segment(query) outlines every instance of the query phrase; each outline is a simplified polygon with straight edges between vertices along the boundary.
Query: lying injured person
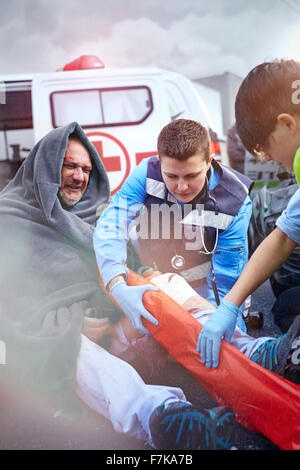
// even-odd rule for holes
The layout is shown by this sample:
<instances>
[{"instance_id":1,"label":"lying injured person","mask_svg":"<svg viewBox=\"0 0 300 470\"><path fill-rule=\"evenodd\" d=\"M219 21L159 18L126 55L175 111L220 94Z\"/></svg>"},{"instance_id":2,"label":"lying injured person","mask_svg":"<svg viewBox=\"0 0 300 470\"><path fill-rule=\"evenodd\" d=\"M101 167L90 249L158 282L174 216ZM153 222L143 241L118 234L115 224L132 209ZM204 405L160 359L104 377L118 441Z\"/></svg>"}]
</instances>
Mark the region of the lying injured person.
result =
<instances>
[{"instance_id":1,"label":"lying injured person","mask_svg":"<svg viewBox=\"0 0 300 470\"><path fill-rule=\"evenodd\" d=\"M252 361L295 383L300 385L300 314L295 319L287 333L277 338L271 337L263 337L255 338L243 332L236 326L230 343ZM138 367L138 362L143 360L144 372L151 375L156 367L160 368L167 362L168 352L150 335L145 335L140 331L134 330L128 319L124 317L111 331L113 337L110 352L115 355ZM145 277L158 287L166 294L189 312L199 322L203 325L217 308L198 294L180 275L172 273L163 274L156 272L150 276L145 273Z\"/></svg>"}]
</instances>

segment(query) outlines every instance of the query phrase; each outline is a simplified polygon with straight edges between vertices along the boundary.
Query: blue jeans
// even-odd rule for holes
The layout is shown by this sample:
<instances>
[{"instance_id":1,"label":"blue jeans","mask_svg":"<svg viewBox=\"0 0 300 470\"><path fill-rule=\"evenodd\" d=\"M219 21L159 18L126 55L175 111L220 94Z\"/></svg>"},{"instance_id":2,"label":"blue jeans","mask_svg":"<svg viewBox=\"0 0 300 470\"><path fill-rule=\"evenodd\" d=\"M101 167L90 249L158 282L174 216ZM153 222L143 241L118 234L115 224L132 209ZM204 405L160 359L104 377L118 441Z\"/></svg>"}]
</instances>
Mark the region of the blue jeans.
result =
<instances>
[{"instance_id":1,"label":"blue jeans","mask_svg":"<svg viewBox=\"0 0 300 470\"><path fill-rule=\"evenodd\" d=\"M300 285L282 290L278 296L272 308L272 312L274 316L274 320L277 326L285 333L289 328L296 316L300 314L300 301L299 303L300 295Z\"/></svg>"}]
</instances>

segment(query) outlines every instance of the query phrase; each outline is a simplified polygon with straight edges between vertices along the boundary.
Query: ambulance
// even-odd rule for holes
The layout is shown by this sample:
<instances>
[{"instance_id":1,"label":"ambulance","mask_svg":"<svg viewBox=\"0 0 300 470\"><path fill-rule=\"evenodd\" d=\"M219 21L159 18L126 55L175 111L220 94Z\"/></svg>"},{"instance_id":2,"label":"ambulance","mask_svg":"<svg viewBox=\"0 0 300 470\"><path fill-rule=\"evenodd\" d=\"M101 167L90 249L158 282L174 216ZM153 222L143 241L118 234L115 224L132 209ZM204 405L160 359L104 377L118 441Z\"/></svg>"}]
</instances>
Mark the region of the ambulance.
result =
<instances>
[{"instance_id":1,"label":"ambulance","mask_svg":"<svg viewBox=\"0 0 300 470\"><path fill-rule=\"evenodd\" d=\"M54 72L29 75L0 76L0 190L11 179L36 142L53 129L75 121L79 123L95 146L108 173L112 195L118 190L134 167L143 159L156 154L156 141L161 128L172 120L183 118L198 120L209 129L212 140L212 149L217 160L221 161L220 142L224 141L221 106L221 99L218 92L191 81L181 74L156 68L106 68L97 56L83 55Z\"/></svg>"}]
</instances>

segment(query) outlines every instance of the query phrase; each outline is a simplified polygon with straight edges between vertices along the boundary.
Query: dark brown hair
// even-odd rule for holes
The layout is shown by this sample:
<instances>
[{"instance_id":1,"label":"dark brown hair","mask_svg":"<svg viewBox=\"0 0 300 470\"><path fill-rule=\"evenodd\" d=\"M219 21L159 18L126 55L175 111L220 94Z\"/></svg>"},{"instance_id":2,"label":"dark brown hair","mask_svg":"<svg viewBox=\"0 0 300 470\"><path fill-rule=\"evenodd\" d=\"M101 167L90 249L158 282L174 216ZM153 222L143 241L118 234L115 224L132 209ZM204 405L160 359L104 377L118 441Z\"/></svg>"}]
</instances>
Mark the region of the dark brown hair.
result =
<instances>
[{"instance_id":1,"label":"dark brown hair","mask_svg":"<svg viewBox=\"0 0 300 470\"><path fill-rule=\"evenodd\" d=\"M183 119L179 119L171 122L162 129L158 137L157 146L159 157L167 156L175 159L184 161L198 152L202 153L205 160L209 159L211 152L211 146L209 133L205 127L204 127L198 122L191 120Z\"/></svg>"},{"instance_id":2,"label":"dark brown hair","mask_svg":"<svg viewBox=\"0 0 300 470\"><path fill-rule=\"evenodd\" d=\"M241 85L237 95L235 104L236 128L241 140L248 151L253 154L260 146L264 147L270 134L275 128L277 121L277 116L282 113L295 114L300 114L300 104L294 102L293 98L294 86L295 81L300 80L300 61L277 59L271 62L265 62L252 69L248 74Z\"/></svg>"}]
</instances>

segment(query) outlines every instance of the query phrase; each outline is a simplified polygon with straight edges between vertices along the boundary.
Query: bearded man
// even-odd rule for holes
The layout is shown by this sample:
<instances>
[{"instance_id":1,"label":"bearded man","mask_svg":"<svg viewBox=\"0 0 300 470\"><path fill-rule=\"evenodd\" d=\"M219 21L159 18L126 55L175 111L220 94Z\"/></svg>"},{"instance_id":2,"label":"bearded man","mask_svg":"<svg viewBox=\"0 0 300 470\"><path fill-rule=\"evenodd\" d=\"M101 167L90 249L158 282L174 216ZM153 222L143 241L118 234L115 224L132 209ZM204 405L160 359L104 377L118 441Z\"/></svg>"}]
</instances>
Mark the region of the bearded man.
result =
<instances>
[{"instance_id":1,"label":"bearded man","mask_svg":"<svg viewBox=\"0 0 300 470\"><path fill-rule=\"evenodd\" d=\"M232 411L222 407L210 411L198 408L187 402L180 388L145 384L133 367L109 353L96 342L109 325L117 323L122 314L106 296L99 284L93 245L93 232L98 217L97 208L108 203L110 192L107 174L96 150L78 124L74 122L65 127L55 129L37 143L18 171L15 177L0 194L0 243L1 257L0 280L0 339L5 342L7 361L2 377L9 386L21 389L57 408L65 406L73 396L77 396L89 407L112 422L114 429L146 441L158 448L229 448L233 417ZM86 317L89 308L93 311L97 319Z\"/></svg>"}]
</instances>

